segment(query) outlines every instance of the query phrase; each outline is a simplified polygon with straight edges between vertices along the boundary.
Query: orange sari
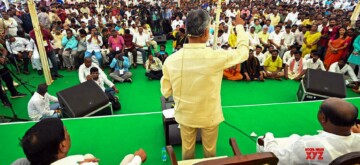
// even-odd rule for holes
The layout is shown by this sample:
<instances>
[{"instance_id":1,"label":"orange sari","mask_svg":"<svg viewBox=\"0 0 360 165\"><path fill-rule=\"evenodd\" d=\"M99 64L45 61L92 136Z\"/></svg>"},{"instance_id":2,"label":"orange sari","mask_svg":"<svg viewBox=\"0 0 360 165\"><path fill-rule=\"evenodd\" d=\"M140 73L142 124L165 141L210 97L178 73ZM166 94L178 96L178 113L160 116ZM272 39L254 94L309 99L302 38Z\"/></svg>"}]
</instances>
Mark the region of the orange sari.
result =
<instances>
[{"instance_id":1,"label":"orange sari","mask_svg":"<svg viewBox=\"0 0 360 165\"><path fill-rule=\"evenodd\" d=\"M241 66L242 65L238 64L234 66L224 70L224 76L226 79L235 81L238 80L242 80L243 78L242 74L240 72Z\"/></svg>"},{"instance_id":2,"label":"orange sari","mask_svg":"<svg viewBox=\"0 0 360 165\"><path fill-rule=\"evenodd\" d=\"M328 46L326 53L324 61L325 68L328 70L331 64L332 64L338 61L343 55L346 49L338 50L339 51L333 52ZM332 47L336 49L337 49L344 46L344 45L348 43L349 37L344 38L339 38L334 40L332 39L329 41Z\"/></svg>"}]
</instances>

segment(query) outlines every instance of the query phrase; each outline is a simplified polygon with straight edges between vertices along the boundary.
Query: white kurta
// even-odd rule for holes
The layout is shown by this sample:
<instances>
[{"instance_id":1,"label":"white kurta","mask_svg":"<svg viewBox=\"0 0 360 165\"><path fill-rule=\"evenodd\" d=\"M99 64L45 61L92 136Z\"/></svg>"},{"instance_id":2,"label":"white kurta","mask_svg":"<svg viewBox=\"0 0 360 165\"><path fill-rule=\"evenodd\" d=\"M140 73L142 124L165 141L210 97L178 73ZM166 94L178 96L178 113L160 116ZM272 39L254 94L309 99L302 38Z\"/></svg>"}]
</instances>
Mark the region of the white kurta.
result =
<instances>
[{"instance_id":1,"label":"white kurta","mask_svg":"<svg viewBox=\"0 0 360 165\"><path fill-rule=\"evenodd\" d=\"M296 135L292 135L286 138L274 138L274 136L271 132L266 134L264 140L264 146L259 146L257 143L257 152L273 152L279 160L279 165L311 164L324 165L328 165L330 162L338 157L348 153L356 151L360 151L360 133L354 133L349 136L341 136L330 133L323 131L319 131L321 132L317 135L312 136L308 135L302 136ZM322 160L316 155L313 160L309 159L309 158L306 152L311 152L312 149L317 149L322 150L323 148ZM312 152L311 157L314 156Z\"/></svg>"}]
</instances>

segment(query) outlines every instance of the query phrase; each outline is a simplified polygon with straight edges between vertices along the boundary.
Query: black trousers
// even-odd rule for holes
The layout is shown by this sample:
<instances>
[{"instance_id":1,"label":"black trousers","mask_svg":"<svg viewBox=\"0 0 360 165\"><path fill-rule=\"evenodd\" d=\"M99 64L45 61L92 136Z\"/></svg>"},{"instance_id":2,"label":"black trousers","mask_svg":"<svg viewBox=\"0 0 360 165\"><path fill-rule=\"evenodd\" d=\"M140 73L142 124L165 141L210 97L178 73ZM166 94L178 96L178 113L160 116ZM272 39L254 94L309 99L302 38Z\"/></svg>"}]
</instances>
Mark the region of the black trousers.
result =
<instances>
[{"instance_id":1,"label":"black trousers","mask_svg":"<svg viewBox=\"0 0 360 165\"><path fill-rule=\"evenodd\" d=\"M4 69L0 69L0 79L5 82L6 86L10 92L12 96L16 95L18 93L13 84L13 79L10 74L9 70L6 68L2 68ZM8 102L7 96L5 95L5 91L2 90L2 82L0 82L0 98L2 101L3 102Z\"/></svg>"},{"instance_id":2,"label":"black trousers","mask_svg":"<svg viewBox=\"0 0 360 165\"><path fill-rule=\"evenodd\" d=\"M145 73L145 77L146 75L148 77L156 80L160 80L163 75L162 70L158 71L151 71L147 73Z\"/></svg>"},{"instance_id":3,"label":"black trousers","mask_svg":"<svg viewBox=\"0 0 360 165\"><path fill-rule=\"evenodd\" d=\"M23 71L28 71L28 67L29 63L30 60L28 55L30 54L27 52L19 52L22 54L20 59L19 55L15 54L10 54L8 57L11 63L12 64L14 65L18 73L19 71L20 73L20 67L19 69L17 64L21 59L22 57L23 61Z\"/></svg>"}]
</instances>

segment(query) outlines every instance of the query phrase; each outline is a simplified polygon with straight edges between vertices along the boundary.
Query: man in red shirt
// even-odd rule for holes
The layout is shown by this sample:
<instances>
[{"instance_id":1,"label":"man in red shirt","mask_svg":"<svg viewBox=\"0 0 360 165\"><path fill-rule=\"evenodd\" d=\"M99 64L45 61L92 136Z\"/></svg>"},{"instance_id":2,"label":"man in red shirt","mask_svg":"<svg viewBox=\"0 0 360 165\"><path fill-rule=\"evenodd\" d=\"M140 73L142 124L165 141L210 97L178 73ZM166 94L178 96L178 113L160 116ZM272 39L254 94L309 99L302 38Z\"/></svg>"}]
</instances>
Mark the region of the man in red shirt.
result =
<instances>
[{"instance_id":1,"label":"man in red shirt","mask_svg":"<svg viewBox=\"0 0 360 165\"><path fill-rule=\"evenodd\" d=\"M52 76L52 79L55 80L58 78L64 77L58 73L58 65L57 61L56 56L52 47L50 43L51 40L53 40L53 37L51 33L46 29L45 29L43 25L40 25L40 27L43 37L44 45L47 57L49 58L52 64L51 72ZM37 42L34 30L31 30L29 34L30 36L35 42L37 45Z\"/></svg>"},{"instance_id":2,"label":"man in red shirt","mask_svg":"<svg viewBox=\"0 0 360 165\"><path fill-rule=\"evenodd\" d=\"M127 29L126 28L125 33L123 36L125 48L124 47L125 51L125 55L128 56L128 52L131 52L133 57L133 63L135 69L137 66L137 53L134 43L131 41L133 41L133 37L130 33L130 31L131 30Z\"/></svg>"},{"instance_id":3,"label":"man in red shirt","mask_svg":"<svg viewBox=\"0 0 360 165\"><path fill-rule=\"evenodd\" d=\"M337 33L339 31L340 27L336 26L336 19L332 18L331 20L330 18L329 26L324 27L321 32L321 37L318 43L318 52L320 56L321 60L324 60L324 58L327 48L329 40L334 37Z\"/></svg>"}]
</instances>

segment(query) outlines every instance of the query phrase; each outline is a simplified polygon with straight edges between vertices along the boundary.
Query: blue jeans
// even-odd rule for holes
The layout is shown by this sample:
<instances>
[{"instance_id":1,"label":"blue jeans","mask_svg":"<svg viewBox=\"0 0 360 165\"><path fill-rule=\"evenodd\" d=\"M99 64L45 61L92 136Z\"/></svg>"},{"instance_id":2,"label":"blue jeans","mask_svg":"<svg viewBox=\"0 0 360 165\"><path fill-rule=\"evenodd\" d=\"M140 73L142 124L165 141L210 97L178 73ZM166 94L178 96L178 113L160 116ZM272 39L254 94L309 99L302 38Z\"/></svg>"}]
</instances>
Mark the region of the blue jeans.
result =
<instances>
[{"instance_id":1,"label":"blue jeans","mask_svg":"<svg viewBox=\"0 0 360 165\"><path fill-rule=\"evenodd\" d=\"M57 113L53 113L54 114L47 116L48 115L44 115L43 118L42 116L40 120L48 118L60 118L60 115ZM60 108L60 104L59 103L55 103L50 105L50 110L53 111L54 111Z\"/></svg>"},{"instance_id":2,"label":"blue jeans","mask_svg":"<svg viewBox=\"0 0 360 165\"><path fill-rule=\"evenodd\" d=\"M97 59L99 63L100 68L102 64L102 55L100 51L96 52L98 51L94 51L94 54ZM93 54L93 52L86 51L84 57L84 58L91 57Z\"/></svg>"},{"instance_id":3,"label":"blue jeans","mask_svg":"<svg viewBox=\"0 0 360 165\"><path fill-rule=\"evenodd\" d=\"M115 96L115 92L114 89L110 88L106 88L105 91L105 93L108 93L114 96Z\"/></svg>"},{"instance_id":4,"label":"blue jeans","mask_svg":"<svg viewBox=\"0 0 360 165\"><path fill-rule=\"evenodd\" d=\"M143 60L143 64L147 63L146 62L146 50L145 50L141 48L137 48L136 50L141 52Z\"/></svg>"},{"instance_id":5,"label":"blue jeans","mask_svg":"<svg viewBox=\"0 0 360 165\"><path fill-rule=\"evenodd\" d=\"M52 73L53 71L52 75L54 76L58 75L58 65L56 56L54 51L49 51L51 52L47 52L47 56L50 60L52 64Z\"/></svg>"}]
</instances>

